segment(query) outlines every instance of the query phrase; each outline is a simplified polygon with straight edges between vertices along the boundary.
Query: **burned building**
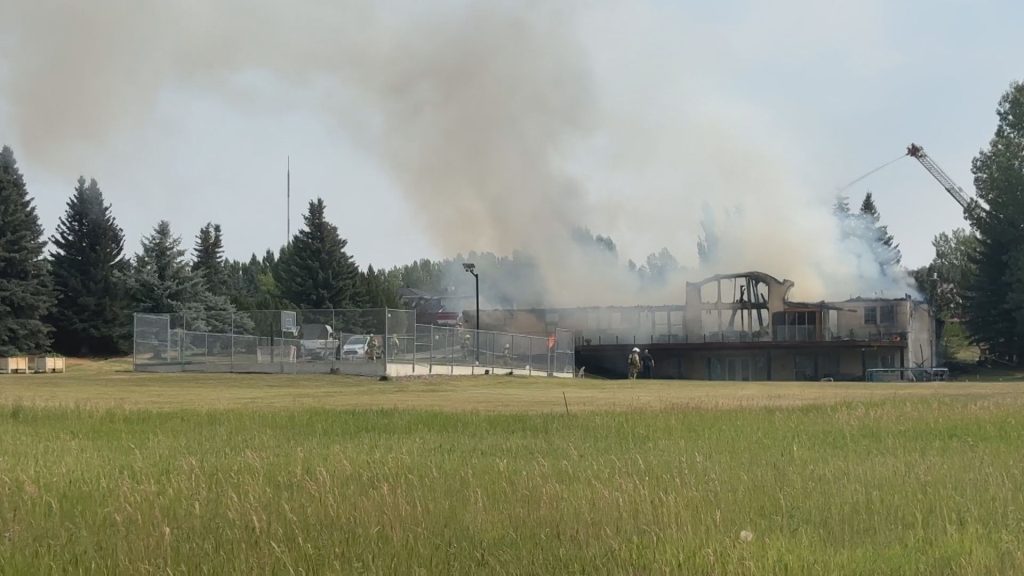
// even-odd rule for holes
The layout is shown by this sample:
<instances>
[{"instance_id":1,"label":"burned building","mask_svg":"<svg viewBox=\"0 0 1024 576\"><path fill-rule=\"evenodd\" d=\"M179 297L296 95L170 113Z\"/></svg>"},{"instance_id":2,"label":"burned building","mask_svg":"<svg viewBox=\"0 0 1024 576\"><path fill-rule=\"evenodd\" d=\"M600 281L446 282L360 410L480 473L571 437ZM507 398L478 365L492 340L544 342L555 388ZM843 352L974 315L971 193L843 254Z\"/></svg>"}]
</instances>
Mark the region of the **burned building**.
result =
<instances>
[{"instance_id":1,"label":"burned building","mask_svg":"<svg viewBox=\"0 0 1024 576\"><path fill-rule=\"evenodd\" d=\"M686 302L682 305L481 311L481 329L542 335L551 333L557 328L573 330L577 345L577 363L591 373L624 377L628 352L634 345L652 351L656 377L716 380L847 380L862 379L871 368L932 368L935 360L935 325L928 305L909 296L902 298L856 298L844 301L796 302L787 297L795 284L758 271L714 276L686 285ZM472 322L473 311L463 312L467 322Z\"/></svg>"}]
</instances>

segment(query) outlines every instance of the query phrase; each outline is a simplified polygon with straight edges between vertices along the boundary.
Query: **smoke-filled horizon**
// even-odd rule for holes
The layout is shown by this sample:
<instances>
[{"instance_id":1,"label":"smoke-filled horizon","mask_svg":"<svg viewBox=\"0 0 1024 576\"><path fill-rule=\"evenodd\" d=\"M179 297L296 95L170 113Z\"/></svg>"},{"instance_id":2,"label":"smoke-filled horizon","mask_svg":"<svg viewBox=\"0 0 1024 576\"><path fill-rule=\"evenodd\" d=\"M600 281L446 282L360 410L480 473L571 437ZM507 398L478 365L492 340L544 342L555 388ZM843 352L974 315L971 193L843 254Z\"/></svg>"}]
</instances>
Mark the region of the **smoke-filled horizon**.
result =
<instances>
[{"instance_id":1,"label":"smoke-filled horizon","mask_svg":"<svg viewBox=\"0 0 1024 576\"><path fill-rule=\"evenodd\" d=\"M698 50L711 35L694 27L676 31L659 21L656 9L613 3L592 11L582 3L453 2L383 6L367 1L305 3L300 9L269 1L147 2L108 0L79 4L43 0L14 5L0 31L19 51L1 68L9 121L22 153L47 168L76 170L84 149L96 155L108 142L146 122L168 89L183 86L248 103L259 96L240 92L234 80L247 75L266 76L300 94L291 105L306 107L373 159L401 194L436 253L451 255L472 251L530 255L532 277L500 279L496 285L535 285L549 305L643 304L682 301L685 281L721 272L759 270L796 282L795 298L820 299L880 294L898 296L911 290L904 275L888 273L873 260L870 240L844 233L831 214L833 196L820 184L825 180L803 160L804 146L749 100L735 99L711 70L717 62ZM657 287L642 284L624 262L664 249L680 260L681 267ZM573 237L582 226L618 242L617 259ZM701 265L695 244L703 222L717 238L715 258ZM649 40L621 34L626 29L647 33ZM372 202L372 193L358 192L361 202Z\"/></svg>"}]
</instances>

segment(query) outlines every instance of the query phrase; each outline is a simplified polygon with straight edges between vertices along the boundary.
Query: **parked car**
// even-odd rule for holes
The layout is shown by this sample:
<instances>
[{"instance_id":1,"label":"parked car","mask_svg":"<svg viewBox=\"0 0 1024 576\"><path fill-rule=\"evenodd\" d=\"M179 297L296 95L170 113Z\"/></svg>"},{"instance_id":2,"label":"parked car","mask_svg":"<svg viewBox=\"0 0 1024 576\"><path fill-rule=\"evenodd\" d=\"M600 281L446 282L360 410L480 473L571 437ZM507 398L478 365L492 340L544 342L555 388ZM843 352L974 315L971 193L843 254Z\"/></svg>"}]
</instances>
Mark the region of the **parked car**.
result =
<instances>
[{"instance_id":1,"label":"parked car","mask_svg":"<svg viewBox=\"0 0 1024 576\"><path fill-rule=\"evenodd\" d=\"M329 325L315 324L303 324L300 332L301 338L300 342L302 357L311 359L324 360L336 357L340 343L334 336L333 330Z\"/></svg>"},{"instance_id":2,"label":"parked car","mask_svg":"<svg viewBox=\"0 0 1024 576\"><path fill-rule=\"evenodd\" d=\"M350 360L361 359L366 358L367 349L370 337L365 335L356 335L349 338L344 345L342 349L342 358Z\"/></svg>"}]
</instances>

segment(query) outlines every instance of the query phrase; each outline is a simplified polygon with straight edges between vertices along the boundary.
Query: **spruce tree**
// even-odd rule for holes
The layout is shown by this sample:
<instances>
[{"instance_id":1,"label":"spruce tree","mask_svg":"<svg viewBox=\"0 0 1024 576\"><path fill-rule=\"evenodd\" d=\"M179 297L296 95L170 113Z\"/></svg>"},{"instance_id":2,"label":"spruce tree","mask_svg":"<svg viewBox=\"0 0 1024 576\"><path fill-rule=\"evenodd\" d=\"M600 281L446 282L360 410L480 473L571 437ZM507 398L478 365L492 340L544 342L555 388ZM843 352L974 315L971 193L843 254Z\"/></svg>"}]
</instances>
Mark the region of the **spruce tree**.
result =
<instances>
[{"instance_id":1,"label":"spruce tree","mask_svg":"<svg viewBox=\"0 0 1024 576\"><path fill-rule=\"evenodd\" d=\"M997 109L998 125L987 150L983 150L974 160L972 167L977 195L989 209L977 212L972 219L978 236L974 277L967 295L967 324L976 342L988 346L989 350L1006 358L1024 359L1024 84L1014 83L1001 99Z\"/></svg>"},{"instance_id":2,"label":"spruce tree","mask_svg":"<svg viewBox=\"0 0 1024 576\"><path fill-rule=\"evenodd\" d=\"M138 311L160 313L181 313L184 330L199 332L229 333L233 327L236 333L243 333L252 327L252 321L245 315L235 314L235 307L226 296L211 293L201 273L193 273L184 258L185 250L180 247L181 238L173 235L168 221L161 221L150 235L144 238L142 244L142 253L136 256L131 275L130 290Z\"/></svg>"},{"instance_id":3,"label":"spruce tree","mask_svg":"<svg viewBox=\"0 0 1024 576\"><path fill-rule=\"evenodd\" d=\"M44 256L45 243L42 227L11 149L5 145L0 151L0 356L45 352L49 347L49 327L43 320L54 304L52 283Z\"/></svg>"},{"instance_id":4,"label":"spruce tree","mask_svg":"<svg viewBox=\"0 0 1024 576\"><path fill-rule=\"evenodd\" d=\"M73 355L109 355L123 352L127 346L130 320L127 314L127 301L124 281L128 261L123 257L124 238L96 181L80 177L51 242L55 250L51 253L52 269L58 303L50 317L54 330L54 346L60 352Z\"/></svg>"},{"instance_id":5,"label":"spruce tree","mask_svg":"<svg viewBox=\"0 0 1024 576\"><path fill-rule=\"evenodd\" d=\"M872 194L869 190L865 196L860 208L860 214L866 226L870 227L870 240L877 259L884 272L898 266L903 258L893 235L889 233L887 226L880 223L880 215L874 202ZM838 213L841 208L837 204L835 208Z\"/></svg>"},{"instance_id":6,"label":"spruce tree","mask_svg":"<svg viewBox=\"0 0 1024 576\"><path fill-rule=\"evenodd\" d=\"M135 303L137 311L164 313L177 311L186 305L195 303L203 289L201 277L191 273L184 259L185 251L180 247L181 241L179 237L173 235L168 221L160 221L152 234L143 238L141 254L136 255L129 283L130 293Z\"/></svg>"},{"instance_id":7,"label":"spruce tree","mask_svg":"<svg viewBox=\"0 0 1024 576\"><path fill-rule=\"evenodd\" d=\"M289 246L283 249L274 269L274 276L282 296L293 305L307 309L352 308L362 307L365 303L361 293L358 267L346 252L347 241L340 237L336 226L327 221L325 213L326 207L322 199L318 198L310 203L304 218L304 227L294 235Z\"/></svg>"},{"instance_id":8,"label":"spruce tree","mask_svg":"<svg viewBox=\"0 0 1024 576\"><path fill-rule=\"evenodd\" d=\"M201 276L207 287L213 294L224 295L228 290L227 277L223 252L223 242L221 228L219 224L208 223L200 229L194 248L194 256L192 266L192 272Z\"/></svg>"}]
</instances>

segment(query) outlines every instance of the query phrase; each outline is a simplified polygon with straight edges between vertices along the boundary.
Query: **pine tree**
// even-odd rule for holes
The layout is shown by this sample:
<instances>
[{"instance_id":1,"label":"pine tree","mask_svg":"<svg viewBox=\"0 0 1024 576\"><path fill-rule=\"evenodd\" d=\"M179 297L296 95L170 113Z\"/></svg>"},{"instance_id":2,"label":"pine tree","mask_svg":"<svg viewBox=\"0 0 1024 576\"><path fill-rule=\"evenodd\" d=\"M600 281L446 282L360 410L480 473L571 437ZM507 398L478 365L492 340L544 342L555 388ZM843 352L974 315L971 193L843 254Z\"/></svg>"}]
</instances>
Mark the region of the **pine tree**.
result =
<instances>
[{"instance_id":1,"label":"pine tree","mask_svg":"<svg viewBox=\"0 0 1024 576\"><path fill-rule=\"evenodd\" d=\"M833 212L839 219L850 215L849 197L841 194L836 196L836 199L833 205ZM873 208L873 199L871 205Z\"/></svg>"},{"instance_id":2,"label":"pine tree","mask_svg":"<svg viewBox=\"0 0 1024 576\"><path fill-rule=\"evenodd\" d=\"M54 330L54 346L61 353L76 355L102 354L109 355L125 351L128 343L130 320L127 316L127 297L124 284L127 262L123 255L124 237L111 212L96 181L80 177L51 242L56 251L51 253L53 278L57 296L57 305L50 317Z\"/></svg>"},{"instance_id":3,"label":"pine tree","mask_svg":"<svg viewBox=\"0 0 1024 576\"><path fill-rule=\"evenodd\" d=\"M11 149L5 145L0 151L0 357L24 353L39 353L48 349L50 327L42 320L54 304L52 282L44 255L45 242L42 228Z\"/></svg>"},{"instance_id":4,"label":"pine tree","mask_svg":"<svg viewBox=\"0 0 1024 576\"><path fill-rule=\"evenodd\" d=\"M972 167L977 195L989 209L975 215L973 223L978 235L974 277L967 295L967 324L975 341L988 347L993 353L1019 361L1024 360L1024 84L1014 83L1001 99L997 108L998 126L987 150L983 150L974 160Z\"/></svg>"},{"instance_id":5,"label":"pine tree","mask_svg":"<svg viewBox=\"0 0 1024 576\"><path fill-rule=\"evenodd\" d=\"M367 306L371 308L399 308L400 304L398 292L399 285L394 281L394 276L390 276L383 270L376 269L370 264L365 272L361 274L362 292Z\"/></svg>"},{"instance_id":6,"label":"pine tree","mask_svg":"<svg viewBox=\"0 0 1024 576\"><path fill-rule=\"evenodd\" d=\"M880 265L885 273L899 266L902 259L901 253L893 235L889 233L887 226L880 223L880 215L874 202L872 194L869 190L865 196L860 208L860 214L866 225L872 228L871 233L872 248Z\"/></svg>"},{"instance_id":7,"label":"pine tree","mask_svg":"<svg viewBox=\"0 0 1024 576\"><path fill-rule=\"evenodd\" d=\"M293 238L289 246L283 249L274 269L274 276L283 297L296 306L309 309L356 308L364 306L364 298L360 291L359 268L345 251L348 242L340 237L336 226L326 220L324 201L319 198L310 202L308 211L304 216L305 226Z\"/></svg>"},{"instance_id":8,"label":"pine tree","mask_svg":"<svg viewBox=\"0 0 1024 576\"><path fill-rule=\"evenodd\" d=\"M227 293L228 287L223 250L223 242L221 228L219 224L208 223L200 229L194 248L194 256L192 266L192 272L201 276L207 287L211 292L217 295L223 295Z\"/></svg>"},{"instance_id":9,"label":"pine tree","mask_svg":"<svg viewBox=\"0 0 1024 576\"><path fill-rule=\"evenodd\" d=\"M202 280L200 276L192 274L184 259L185 251L180 247L181 241L179 237L173 235L168 221L160 221L152 234L143 238L142 245L142 252L136 256L129 282L129 290L138 311L163 313L179 311L183 306L196 302L199 293L203 291Z\"/></svg>"},{"instance_id":10,"label":"pine tree","mask_svg":"<svg viewBox=\"0 0 1024 576\"><path fill-rule=\"evenodd\" d=\"M245 333L253 324L247 315L237 314L234 306L226 296L212 293L200 273L193 273L184 258L185 250L180 247L181 238L173 235L168 221L160 221L151 235L144 238L142 244L142 253L137 255L130 275L129 290L139 312L181 313L184 330L199 332L229 333L234 327L235 333Z\"/></svg>"}]
</instances>

